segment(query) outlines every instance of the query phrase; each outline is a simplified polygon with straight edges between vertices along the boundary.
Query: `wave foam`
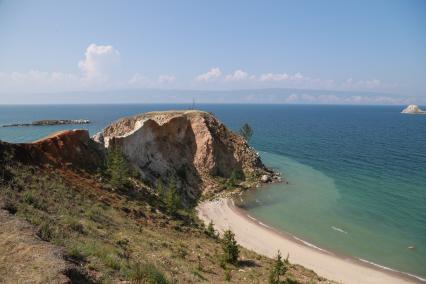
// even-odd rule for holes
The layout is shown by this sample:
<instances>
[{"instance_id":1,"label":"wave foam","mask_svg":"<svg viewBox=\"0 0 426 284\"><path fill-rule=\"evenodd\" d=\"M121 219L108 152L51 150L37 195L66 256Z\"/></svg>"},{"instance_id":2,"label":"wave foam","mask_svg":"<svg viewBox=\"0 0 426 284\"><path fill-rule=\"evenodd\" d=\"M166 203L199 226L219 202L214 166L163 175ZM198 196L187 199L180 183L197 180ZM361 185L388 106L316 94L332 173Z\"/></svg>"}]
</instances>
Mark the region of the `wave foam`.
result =
<instances>
[{"instance_id":1,"label":"wave foam","mask_svg":"<svg viewBox=\"0 0 426 284\"><path fill-rule=\"evenodd\" d=\"M291 236L295 239L310 247L311 247L326 253L329 254L331 253L329 252L328 251L314 245L299 238L295 236Z\"/></svg>"},{"instance_id":2,"label":"wave foam","mask_svg":"<svg viewBox=\"0 0 426 284\"><path fill-rule=\"evenodd\" d=\"M346 234L348 234L348 232L340 228L333 226L331 226L332 229L339 232Z\"/></svg>"},{"instance_id":3,"label":"wave foam","mask_svg":"<svg viewBox=\"0 0 426 284\"><path fill-rule=\"evenodd\" d=\"M413 274L408 273L397 270L381 265L378 264L361 258L358 258L358 260L380 268L386 270L395 272L410 276L415 278L423 282L426 282L426 279Z\"/></svg>"}]
</instances>

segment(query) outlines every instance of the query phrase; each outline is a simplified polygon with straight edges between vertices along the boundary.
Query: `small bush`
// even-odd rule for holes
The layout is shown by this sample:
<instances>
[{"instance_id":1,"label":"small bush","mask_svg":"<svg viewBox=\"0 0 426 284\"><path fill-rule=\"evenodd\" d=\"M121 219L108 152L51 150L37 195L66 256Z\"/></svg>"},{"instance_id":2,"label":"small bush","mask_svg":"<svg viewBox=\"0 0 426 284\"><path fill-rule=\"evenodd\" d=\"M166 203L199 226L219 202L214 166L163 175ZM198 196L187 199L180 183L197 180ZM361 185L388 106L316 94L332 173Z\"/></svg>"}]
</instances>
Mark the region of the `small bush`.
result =
<instances>
[{"instance_id":1,"label":"small bush","mask_svg":"<svg viewBox=\"0 0 426 284\"><path fill-rule=\"evenodd\" d=\"M72 230L81 234L85 234L86 233L84 227L85 226L76 220L72 218L70 218L66 220L66 226Z\"/></svg>"},{"instance_id":2,"label":"small bush","mask_svg":"<svg viewBox=\"0 0 426 284\"><path fill-rule=\"evenodd\" d=\"M32 206L37 209L45 211L46 210L46 206L37 198L36 193L35 193L31 191L25 191L22 197L22 201L27 204Z\"/></svg>"},{"instance_id":3,"label":"small bush","mask_svg":"<svg viewBox=\"0 0 426 284\"><path fill-rule=\"evenodd\" d=\"M129 277L132 282L132 283L143 284L168 284L169 282L166 278L163 273L156 268L155 265L148 263L138 263L134 265L130 269L129 273Z\"/></svg>"},{"instance_id":4,"label":"small bush","mask_svg":"<svg viewBox=\"0 0 426 284\"><path fill-rule=\"evenodd\" d=\"M107 254L102 260L106 266L107 266L115 270L120 270L122 266L122 261L120 258L113 254Z\"/></svg>"},{"instance_id":5,"label":"small bush","mask_svg":"<svg viewBox=\"0 0 426 284\"><path fill-rule=\"evenodd\" d=\"M229 281L228 282L231 280L231 270L229 269L225 269L224 273L224 277L225 281Z\"/></svg>"},{"instance_id":6,"label":"small bush","mask_svg":"<svg viewBox=\"0 0 426 284\"><path fill-rule=\"evenodd\" d=\"M43 222L39 227L37 233L37 234L42 240L47 241L51 241L54 237L54 231L50 224L46 222Z\"/></svg>"},{"instance_id":7,"label":"small bush","mask_svg":"<svg viewBox=\"0 0 426 284\"><path fill-rule=\"evenodd\" d=\"M68 250L68 256L77 261L85 261L86 257L86 255L81 251L80 247L76 246L71 246Z\"/></svg>"},{"instance_id":8,"label":"small bush","mask_svg":"<svg viewBox=\"0 0 426 284\"><path fill-rule=\"evenodd\" d=\"M37 202L36 199L31 191L28 191L24 192L24 193L22 197L23 202L28 203L26 204L32 205L36 203Z\"/></svg>"}]
</instances>

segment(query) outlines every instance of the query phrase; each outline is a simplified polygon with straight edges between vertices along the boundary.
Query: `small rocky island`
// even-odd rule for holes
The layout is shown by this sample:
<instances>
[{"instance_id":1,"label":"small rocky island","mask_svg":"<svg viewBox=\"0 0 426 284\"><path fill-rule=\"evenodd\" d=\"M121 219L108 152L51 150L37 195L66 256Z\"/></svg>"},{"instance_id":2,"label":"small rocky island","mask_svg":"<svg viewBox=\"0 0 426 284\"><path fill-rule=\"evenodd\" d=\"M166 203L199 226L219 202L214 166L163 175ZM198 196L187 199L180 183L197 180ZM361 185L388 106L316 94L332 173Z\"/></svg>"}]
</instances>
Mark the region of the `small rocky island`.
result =
<instances>
[{"instance_id":1,"label":"small rocky island","mask_svg":"<svg viewBox=\"0 0 426 284\"><path fill-rule=\"evenodd\" d=\"M405 109L400 112L403 114L426 114L426 111L424 111L417 105L410 105L405 108Z\"/></svg>"},{"instance_id":2,"label":"small rocky island","mask_svg":"<svg viewBox=\"0 0 426 284\"><path fill-rule=\"evenodd\" d=\"M66 119L67 120L42 120L34 121L30 123L20 123L3 125L0 127L15 127L34 126L44 126L59 125L78 124L88 124L92 121L85 119L70 120Z\"/></svg>"}]
</instances>

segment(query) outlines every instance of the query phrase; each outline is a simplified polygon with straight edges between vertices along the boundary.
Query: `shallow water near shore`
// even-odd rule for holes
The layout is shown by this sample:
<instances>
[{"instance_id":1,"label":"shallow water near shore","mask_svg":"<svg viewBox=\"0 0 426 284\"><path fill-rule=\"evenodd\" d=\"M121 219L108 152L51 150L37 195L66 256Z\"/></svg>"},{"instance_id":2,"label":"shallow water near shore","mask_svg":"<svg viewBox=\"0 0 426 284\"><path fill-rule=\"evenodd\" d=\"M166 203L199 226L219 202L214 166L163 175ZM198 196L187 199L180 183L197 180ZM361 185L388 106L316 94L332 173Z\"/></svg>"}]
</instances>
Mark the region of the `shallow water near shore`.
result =
<instances>
[{"instance_id":1,"label":"shallow water near shore","mask_svg":"<svg viewBox=\"0 0 426 284\"><path fill-rule=\"evenodd\" d=\"M424 260L425 250L423 236L415 236L404 230L403 225L399 228L373 218L365 218L361 216L370 214L367 210L373 210L368 204L358 205L348 203L339 191L334 179L311 167L277 154L262 152L261 156L265 163L285 173L286 183L271 184L254 191L248 191L236 200L236 204L247 211L249 215L264 223L278 229L289 232L298 239L306 242L305 244L341 254L355 257L361 260L419 276L424 279L425 273ZM417 246L415 251L407 248L413 245ZM405 220L398 220L403 224ZM392 202L390 199L384 202Z\"/></svg>"},{"instance_id":2,"label":"shallow water near shore","mask_svg":"<svg viewBox=\"0 0 426 284\"><path fill-rule=\"evenodd\" d=\"M260 151L265 164L282 172L288 184L274 184L246 194L243 203L249 214L263 222L322 248L358 258L426 278L426 116L410 116L400 114L402 106L299 106L277 105L200 105L196 108L212 112L231 129L236 130L246 121L254 128L254 135L250 143ZM0 128L0 140L12 142L27 142L42 138L54 131L77 128L89 129L91 136L113 121L121 117L148 111L175 109L187 109L188 105L59 105L55 106L0 106L0 124L23 123L41 119L88 119L93 122L88 125L70 125ZM407 249L412 245L416 249Z\"/></svg>"}]
</instances>

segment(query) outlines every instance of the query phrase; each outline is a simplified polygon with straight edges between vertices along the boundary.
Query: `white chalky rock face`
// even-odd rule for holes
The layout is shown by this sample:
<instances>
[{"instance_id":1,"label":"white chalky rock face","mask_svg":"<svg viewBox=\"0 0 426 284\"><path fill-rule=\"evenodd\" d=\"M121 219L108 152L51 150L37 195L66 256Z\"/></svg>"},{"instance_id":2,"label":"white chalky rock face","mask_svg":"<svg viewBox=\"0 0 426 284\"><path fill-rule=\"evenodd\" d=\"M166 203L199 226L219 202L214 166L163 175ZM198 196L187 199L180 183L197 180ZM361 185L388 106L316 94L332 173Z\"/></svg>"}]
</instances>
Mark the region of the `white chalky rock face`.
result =
<instances>
[{"instance_id":1,"label":"white chalky rock face","mask_svg":"<svg viewBox=\"0 0 426 284\"><path fill-rule=\"evenodd\" d=\"M405 108L405 109L401 111L401 113L406 114L426 114L426 111L424 111L421 109L416 105L410 105Z\"/></svg>"},{"instance_id":2,"label":"white chalky rock face","mask_svg":"<svg viewBox=\"0 0 426 284\"><path fill-rule=\"evenodd\" d=\"M118 146L127 158L135 167L143 178L155 184L161 178L165 184L170 177L178 177L185 182L189 197L196 197L209 191L215 191L218 187L220 178L229 178L235 170L243 172L248 177L256 175L260 177L266 170L259 157L256 153L246 142L242 137L230 131L210 113L192 110L186 111L152 112L122 119L105 128L102 133L104 147Z\"/></svg>"}]
</instances>

